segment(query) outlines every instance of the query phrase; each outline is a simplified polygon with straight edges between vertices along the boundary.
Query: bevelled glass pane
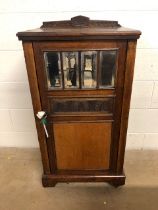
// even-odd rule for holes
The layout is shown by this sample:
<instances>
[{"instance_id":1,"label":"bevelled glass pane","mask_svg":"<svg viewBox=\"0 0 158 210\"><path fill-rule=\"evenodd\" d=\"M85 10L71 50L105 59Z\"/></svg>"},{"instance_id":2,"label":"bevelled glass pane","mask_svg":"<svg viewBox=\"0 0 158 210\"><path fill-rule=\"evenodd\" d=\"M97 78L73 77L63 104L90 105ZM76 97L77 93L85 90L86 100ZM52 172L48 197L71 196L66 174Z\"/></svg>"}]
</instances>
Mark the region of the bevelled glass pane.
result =
<instances>
[{"instance_id":1,"label":"bevelled glass pane","mask_svg":"<svg viewBox=\"0 0 158 210\"><path fill-rule=\"evenodd\" d=\"M100 76L99 87L104 88L109 87L107 86L113 87L115 83L116 64L117 52L116 50L108 50L106 51L101 51L100 54Z\"/></svg>"},{"instance_id":2,"label":"bevelled glass pane","mask_svg":"<svg viewBox=\"0 0 158 210\"><path fill-rule=\"evenodd\" d=\"M79 81L78 60L78 53L76 52L62 52L62 61L63 65L64 79L64 84L65 88L75 88L79 87Z\"/></svg>"},{"instance_id":3,"label":"bevelled glass pane","mask_svg":"<svg viewBox=\"0 0 158 210\"><path fill-rule=\"evenodd\" d=\"M97 78L96 74L97 70L97 52L95 51L84 51L86 52L81 52L81 79L82 87L85 88L95 88L96 86L96 82Z\"/></svg>"},{"instance_id":4,"label":"bevelled glass pane","mask_svg":"<svg viewBox=\"0 0 158 210\"><path fill-rule=\"evenodd\" d=\"M47 79L48 87L51 88L51 87L54 88L61 88L62 86L62 81L61 70L60 53L56 52L45 52L44 54L44 58L46 67Z\"/></svg>"}]
</instances>

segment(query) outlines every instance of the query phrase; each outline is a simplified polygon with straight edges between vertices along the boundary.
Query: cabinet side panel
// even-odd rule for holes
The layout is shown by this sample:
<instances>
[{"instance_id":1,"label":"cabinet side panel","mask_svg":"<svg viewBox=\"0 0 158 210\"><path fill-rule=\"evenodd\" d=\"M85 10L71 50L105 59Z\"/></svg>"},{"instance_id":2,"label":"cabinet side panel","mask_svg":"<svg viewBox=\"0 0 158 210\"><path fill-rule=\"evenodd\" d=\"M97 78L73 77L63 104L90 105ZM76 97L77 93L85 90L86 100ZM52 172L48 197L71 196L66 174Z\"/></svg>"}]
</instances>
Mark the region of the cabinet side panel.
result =
<instances>
[{"instance_id":1,"label":"cabinet side panel","mask_svg":"<svg viewBox=\"0 0 158 210\"><path fill-rule=\"evenodd\" d=\"M117 172L120 173L122 173L123 169L124 159L125 148L126 142L126 137L128 125L128 120L130 104L132 87L133 78L134 70L135 57L136 47L136 43L138 43L134 40L135 41L130 41L128 42L127 53L126 61L125 78L124 87L123 100L122 111L121 120L120 135L118 153L117 168Z\"/></svg>"},{"instance_id":2,"label":"cabinet side panel","mask_svg":"<svg viewBox=\"0 0 158 210\"><path fill-rule=\"evenodd\" d=\"M26 65L29 83L33 106L34 112L34 116L36 116L37 112L42 110L41 104L37 78L35 65L33 48L31 42L23 42L23 47ZM50 172L49 162L47 148L46 140L44 131L42 126L39 121L36 120L36 117L35 119L36 125L38 136L38 137L40 148L42 159L44 174L49 174Z\"/></svg>"},{"instance_id":3,"label":"cabinet side panel","mask_svg":"<svg viewBox=\"0 0 158 210\"><path fill-rule=\"evenodd\" d=\"M111 152L110 159L110 165L111 171L115 172L116 174L117 170L117 166L118 150L119 141L120 131L120 126L122 109L123 97L123 91L125 75L125 68L127 45L127 41L121 42L119 40L118 45L118 50L119 48L118 55L117 71L117 76L115 92L116 95L114 105L114 110L113 114L114 118L114 121L112 131L113 129L112 136L111 149L110 154Z\"/></svg>"}]
</instances>

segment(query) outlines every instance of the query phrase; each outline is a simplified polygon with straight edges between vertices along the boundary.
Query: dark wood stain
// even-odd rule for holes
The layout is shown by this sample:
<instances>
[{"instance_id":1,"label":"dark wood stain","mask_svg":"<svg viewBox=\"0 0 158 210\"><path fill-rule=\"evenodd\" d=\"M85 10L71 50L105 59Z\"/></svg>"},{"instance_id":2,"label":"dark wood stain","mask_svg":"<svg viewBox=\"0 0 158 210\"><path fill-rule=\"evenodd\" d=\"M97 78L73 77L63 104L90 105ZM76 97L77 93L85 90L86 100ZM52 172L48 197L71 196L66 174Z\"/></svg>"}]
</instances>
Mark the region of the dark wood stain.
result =
<instances>
[{"instance_id":1,"label":"dark wood stain","mask_svg":"<svg viewBox=\"0 0 158 210\"><path fill-rule=\"evenodd\" d=\"M24 52L27 71L29 81L30 89L32 100L34 110L34 114L35 118L36 126L38 132L38 136L40 147L42 157L43 165L43 169L45 174L49 174L50 172L49 161L48 156L47 145L45 136L41 123L36 119L36 115L38 111L42 110L41 102L40 97L37 78L35 65L34 56L33 50L32 43L24 42L23 45Z\"/></svg>"},{"instance_id":2,"label":"dark wood stain","mask_svg":"<svg viewBox=\"0 0 158 210\"><path fill-rule=\"evenodd\" d=\"M138 39L141 33L140 31L122 27L117 21L113 21L93 20L89 20L89 18L81 16L80 16L72 18L70 21L58 21L44 22L42 26L40 28L28 31L22 32L18 32L17 35L20 40L39 40L43 41L48 40L54 41L52 40L88 40L92 40L121 39L126 39L128 38L133 39Z\"/></svg>"},{"instance_id":3,"label":"dark wood stain","mask_svg":"<svg viewBox=\"0 0 158 210\"><path fill-rule=\"evenodd\" d=\"M38 29L17 33L18 38L23 41L23 46L32 100L42 160L44 173L42 179L43 187L54 186L58 182L107 182L117 187L125 183L125 175L123 171L124 156L131 94L133 77L136 46L136 42L141 33L141 31L124 28L116 21L104 21L92 20L83 16L77 16L68 21L58 21L44 22L42 26ZM97 62L98 69L96 77L97 81L96 87L92 89L81 89L81 72L79 75L79 89L64 89L64 83L63 68L61 72L62 76L62 89L48 88L43 52L56 51L60 53L72 51L79 52L79 71L81 71L81 57L80 55L82 51L97 51L97 55L103 50L117 50L115 83L114 87L100 88L99 83L101 75L100 72L100 56L97 57ZM40 122L36 117L37 112L43 110L47 112L47 127L49 134L48 139L45 135L43 127ZM63 61L60 65L63 67Z\"/></svg>"},{"instance_id":4,"label":"dark wood stain","mask_svg":"<svg viewBox=\"0 0 158 210\"><path fill-rule=\"evenodd\" d=\"M113 98L96 98L98 99L92 98L88 99L80 98L78 99L51 99L49 100L50 106L50 113L68 113L72 114L75 112L79 114L82 112L90 112L94 113L97 112L108 113L112 113L113 111Z\"/></svg>"},{"instance_id":5,"label":"dark wood stain","mask_svg":"<svg viewBox=\"0 0 158 210\"><path fill-rule=\"evenodd\" d=\"M132 90L132 86L134 70L135 57L136 47L136 41L129 41L128 44L127 52L126 67L125 77L123 97L122 111L120 127L120 134L118 150L117 169L118 174L121 170L122 170L124 161L124 156L126 141L127 130L128 124L128 120L130 105L131 94Z\"/></svg>"}]
</instances>

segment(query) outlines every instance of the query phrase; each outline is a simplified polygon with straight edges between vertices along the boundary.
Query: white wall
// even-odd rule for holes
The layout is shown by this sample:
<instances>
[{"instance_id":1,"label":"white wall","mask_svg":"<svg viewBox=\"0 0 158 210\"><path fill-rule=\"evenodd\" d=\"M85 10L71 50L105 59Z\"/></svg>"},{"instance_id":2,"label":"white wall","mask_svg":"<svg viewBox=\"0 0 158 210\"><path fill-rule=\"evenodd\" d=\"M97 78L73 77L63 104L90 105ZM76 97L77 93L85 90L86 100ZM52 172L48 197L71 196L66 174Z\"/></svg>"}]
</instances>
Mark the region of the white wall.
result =
<instances>
[{"instance_id":1,"label":"white wall","mask_svg":"<svg viewBox=\"0 0 158 210\"><path fill-rule=\"evenodd\" d=\"M142 35L138 42L137 54L132 98L129 123L127 144L127 148L132 149L158 149L158 29L157 25L158 17L158 5L157 0L145 1L128 1L124 0L118 1L111 0L111 1L100 0L94 1L87 1L83 0L77 1L72 1L33 0L13 0L0 0L0 84L0 146L34 147L38 146L37 138L33 116L31 100L29 91L24 59L21 44L15 35L19 31L39 27L43 21L69 19L73 16L80 15L88 16L92 19L101 19L118 20L120 24L129 27L142 30Z\"/></svg>"}]
</instances>

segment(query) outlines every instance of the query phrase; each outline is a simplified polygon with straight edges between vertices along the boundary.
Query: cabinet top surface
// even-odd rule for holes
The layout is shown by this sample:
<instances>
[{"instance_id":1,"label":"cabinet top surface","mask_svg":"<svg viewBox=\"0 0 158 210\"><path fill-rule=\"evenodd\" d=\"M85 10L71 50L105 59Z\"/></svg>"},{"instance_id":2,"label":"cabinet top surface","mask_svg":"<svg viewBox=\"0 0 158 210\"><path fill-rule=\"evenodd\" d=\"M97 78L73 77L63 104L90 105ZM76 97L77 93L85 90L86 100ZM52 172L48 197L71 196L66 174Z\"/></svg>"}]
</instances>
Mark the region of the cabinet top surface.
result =
<instances>
[{"instance_id":1,"label":"cabinet top surface","mask_svg":"<svg viewBox=\"0 0 158 210\"><path fill-rule=\"evenodd\" d=\"M71 18L71 20L57 21L43 22L43 25L39 28L16 33L20 41L21 40L28 40L32 41L37 40L76 40L97 39L138 39L141 33L139 30L136 30L123 27L116 21L96 20L91 20L87 17L83 16L78 16Z\"/></svg>"}]
</instances>

